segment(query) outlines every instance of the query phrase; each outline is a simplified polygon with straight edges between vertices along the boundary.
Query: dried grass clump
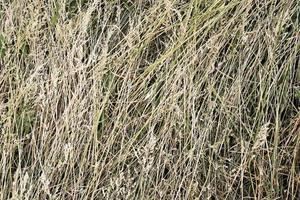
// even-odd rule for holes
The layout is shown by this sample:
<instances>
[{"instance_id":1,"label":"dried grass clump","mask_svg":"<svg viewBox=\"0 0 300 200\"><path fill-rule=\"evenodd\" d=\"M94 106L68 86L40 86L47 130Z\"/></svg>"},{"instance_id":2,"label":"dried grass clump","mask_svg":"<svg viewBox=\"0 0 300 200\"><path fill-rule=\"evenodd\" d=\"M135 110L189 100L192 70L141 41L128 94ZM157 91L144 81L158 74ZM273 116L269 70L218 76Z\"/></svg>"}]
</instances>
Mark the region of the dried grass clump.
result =
<instances>
[{"instance_id":1,"label":"dried grass clump","mask_svg":"<svg viewBox=\"0 0 300 200\"><path fill-rule=\"evenodd\" d=\"M300 0L135 0L0 0L0 199L211 199L300 199L300 44Z\"/></svg>"}]
</instances>

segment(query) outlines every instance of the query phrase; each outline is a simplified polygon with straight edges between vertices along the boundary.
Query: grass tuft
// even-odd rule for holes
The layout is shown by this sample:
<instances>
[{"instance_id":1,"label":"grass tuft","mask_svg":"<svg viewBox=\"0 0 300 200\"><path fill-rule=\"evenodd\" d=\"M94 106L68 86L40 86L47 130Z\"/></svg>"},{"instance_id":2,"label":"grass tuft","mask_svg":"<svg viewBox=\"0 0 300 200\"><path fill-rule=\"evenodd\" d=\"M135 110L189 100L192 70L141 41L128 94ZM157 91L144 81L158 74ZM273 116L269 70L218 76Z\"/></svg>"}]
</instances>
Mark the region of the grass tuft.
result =
<instances>
[{"instance_id":1,"label":"grass tuft","mask_svg":"<svg viewBox=\"0 0 300 200\"><path fill-rule=\"evenodd\" d=\"M298 0L278 0L268 1L246 0L166 0L162 1L146 0L51 0L47 1L29 0L0 1L0 199L213 199L300 199L300 4Z\"/></svg>"}]
</instances>

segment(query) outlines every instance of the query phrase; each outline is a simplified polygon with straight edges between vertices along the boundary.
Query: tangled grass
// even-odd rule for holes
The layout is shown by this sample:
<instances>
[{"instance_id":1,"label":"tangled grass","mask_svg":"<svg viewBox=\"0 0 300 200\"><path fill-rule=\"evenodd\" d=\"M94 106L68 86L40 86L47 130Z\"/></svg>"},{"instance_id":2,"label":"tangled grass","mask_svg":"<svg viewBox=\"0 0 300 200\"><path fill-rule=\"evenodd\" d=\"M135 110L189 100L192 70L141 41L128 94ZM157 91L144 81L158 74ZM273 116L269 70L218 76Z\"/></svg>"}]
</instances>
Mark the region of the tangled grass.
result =
<instances>
[{"instance_id":1,"label":"tangled grass","mask_svg":"<svg viewBox=\"0 0 300 200\"><path fill-rule=\"evenodd\" d=\"M90 0L89 0L0 0L0 199L207 199L300 199L300 67L300 0Z\"/></svg>"}]
</instances>

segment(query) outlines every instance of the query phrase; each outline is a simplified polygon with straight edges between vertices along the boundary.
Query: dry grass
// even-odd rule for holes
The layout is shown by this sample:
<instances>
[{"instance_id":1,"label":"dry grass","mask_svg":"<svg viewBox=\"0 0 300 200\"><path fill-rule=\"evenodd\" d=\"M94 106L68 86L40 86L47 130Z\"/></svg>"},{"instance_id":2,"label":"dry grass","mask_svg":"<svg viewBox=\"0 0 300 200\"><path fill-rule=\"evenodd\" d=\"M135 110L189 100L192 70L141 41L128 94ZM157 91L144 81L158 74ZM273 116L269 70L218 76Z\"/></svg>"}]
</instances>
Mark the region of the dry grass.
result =
<instances>
[{"instance_id":1,"label":"dry grass","mask_svg":"<svg viewBox=\"0 0 300 200\"><path fill-rule=\"evenodd\" d=\"M300 177L300 67L300 0L138 0L134 1L126 0L0 0L0 199L211 199L299 199Z\"/></svg>"}]
</instances>

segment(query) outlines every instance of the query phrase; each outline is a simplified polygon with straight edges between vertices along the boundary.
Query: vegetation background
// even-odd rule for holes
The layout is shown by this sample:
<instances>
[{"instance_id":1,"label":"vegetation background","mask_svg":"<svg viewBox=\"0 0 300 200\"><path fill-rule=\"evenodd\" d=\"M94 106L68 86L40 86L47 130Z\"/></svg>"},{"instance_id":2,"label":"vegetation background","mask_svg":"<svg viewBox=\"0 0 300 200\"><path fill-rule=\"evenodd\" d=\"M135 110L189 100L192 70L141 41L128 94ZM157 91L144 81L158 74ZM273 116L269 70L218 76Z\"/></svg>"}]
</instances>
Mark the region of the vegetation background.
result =
<instances>
[{"instance_id":1,"label":"vegetation background","mask_svg":"<svg viewBox=\"0 0 300 200\"><path fill-rule=\"evenodd\" d=\"M300 0L294 0L84 0L0 0L0 199L203 199L300 199L300 112L300 71L299 67L300 51Z\"/></svg>"}]
</instances>

